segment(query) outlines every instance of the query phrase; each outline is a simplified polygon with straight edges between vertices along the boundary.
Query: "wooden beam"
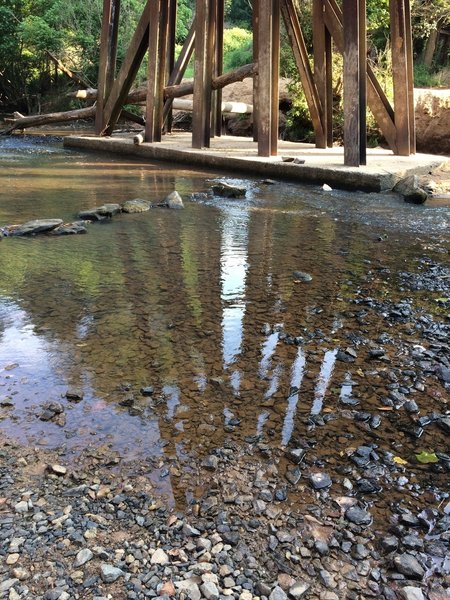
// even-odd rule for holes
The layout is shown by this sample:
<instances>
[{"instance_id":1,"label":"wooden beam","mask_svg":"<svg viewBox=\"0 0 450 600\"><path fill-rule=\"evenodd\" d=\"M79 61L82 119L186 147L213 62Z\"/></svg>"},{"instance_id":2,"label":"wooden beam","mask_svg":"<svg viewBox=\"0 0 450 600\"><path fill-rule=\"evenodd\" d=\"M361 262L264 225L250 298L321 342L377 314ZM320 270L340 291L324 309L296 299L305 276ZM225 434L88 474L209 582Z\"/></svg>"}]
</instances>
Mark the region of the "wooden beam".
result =
<instances>
[{"instance_id":1,"label":"wooden beam","mask_svg":"<svg viewBox=\"0 0 450 600\"><path fill-rule=\"evenodd\" d=\"M168 82L174 69L175 63L176 28L177 14L177 0L169 0L168 32L167 43L167 52L166 73L165 80ZM165 130L170 133L172 129L172 112L170 106L166 113L165 103L164 105L163 112L163 119Z\"/></svg>"},{"instance_id":2,"label":"wooden beam","mask_svg":"<svg viewBox=\"0 0 450 600\"><path fill-rule=\"evenodd\" d=\"M271 155L272 100L272 45L273 41L272 30L272 0L259 0L258 5L259 10L258 25L258 73L259 77L258 86L258 155L267 157ZM264 43L260 42L264 39Z\"/></svg>"},{"instance_id":3,"label":"wooden beam","mask_svg":"<svg viewBox=\"0 0 450 600\"><path fill-rule=\"evenodd\" d=\"M253 0L252 23L253 34L252 45L252 52L253 62L257 63L259 56L259 0ZM253 116L253 139L256 143L258 139L259 107L259 74L255 73L253 77L253 105L254 109Z\"/></svg>"},{"instance_id":4,"label":"wooden beam","mask_svg":"<svg viewBox=\"0 0 450 600\"><path fill-rule=\"evenodd\" d=\"M99 134L103 131L105 119L104 106L110 91L111 77L111 62L112 28L115 12L115 6L116 0L103 0L103 9L100 48L100 52L98 76L97 99L95 126L96 133Z\"/></svg>"},{"instance_id":5,"label":"wooden beam","mask_svg":"<svg viewBox=\"0 0 450 600\"><path fill-rule=\"evenodd\" d=\"M149 11L148 15L149 19L148 56L147 84L146 105L146 111L145 142L155 142L155 108L159 86L158 80L159 78L159 15L161 8L161 4L160 0L152 0L149 7Z\"/></svg>"},{"instance_id":6,"label":"wooden beam","mask_svg":"<svg viewBox=\"0 0 450 600\"><path fill-rule=\"evenodd\" d=\"M365 105L363 106L365 95L360 93L364 86L362 80L365 79L365 54L363 65L361 61L361 50L360 46L361 34L361 0L343 0L344 48L344 71L343 75L344 83L344 165L349 166L359 166L365 159L365 144L360 144L363 136L362 130L366 130L365 115Z\"/></svg>"},{"instance_id":7,"label":"wooden beam","mask_svg":"<svg viewBox=\"0 0 450 600\"><path fill-rule=\"evenodd\" d=\"M329 114L328 110L329 96L328 90L327 63L328 58L327 47L326 29L324 22L324 7L323 0L313 0L313 45L314 67L314 76L321 112L321 122L322 132L316 140L316 146L324 149L327 145L327 141L329 136L328 131L329 125L327 115Z\"/></svg>"},{"instance_id":8,"label":"wooden beam","mask_svg":"<svg viewBox=\"0 0 450 600\"><path fill-rule=\"evenodd\" d=\"M223 47L224 25L224 18L225 4L224 0L217 0L216 7L217 12L216 21L216 43L214 69L214 77L216 78L223 74ZM222 90L220 87L215 93L216 110L215 117L215 135L219 137L222 133Z\"/></svg>"},{"instance_id":9,"label":"wooden beam","mask_svg":"<svg viewBox=\"0 0 450 600\"><path fill-rule=\"evenodd\" d=\"M147 49L148 43L149 21L149 7L153 0L147 0L146 4L131 41L118 75L115 80L104 109L103 129L100 133L107 134L111 133L116 123L121 111L123 105L127 97Z\"/></svg>"},{"instance_id":10,"label":"wooden beam","mask_svg":"<svg viewBox=\"0 0 450 600\"><path fill-rule=\"evenodd\" d=\"M322 108L310 65L309 58L298 16L294 5L293 0L281 0L281 9L286 29L291 45L305 95L312 121L314 129L317 147L324 147L324 128L323 121L324 117Z\"/></svg>"},{"instance_id":11,"label":"wooden beam","mask_svg":"<svg viewBox=\"0 0 450 600\"><path fill-rule=\"evenodd\" d=\"M414 89L413 53L411 20L411 13L410 0L405 0L405 42L406 46L407 68L408 90L409 126L410 124L410 154L416 154L416 139L415 116Z\"/></svg>"},{"instance_id":12,"label":"wooden beam","mask_svg":"<svg viewBox=\"0 0 450 600\"><path fill-rule=\"evenodd\" d=\"M210 0L196 0L196 13L195 56L194 79L194 104L196 108L193 113L192 128L193 128L192 139L192 146L196 148L209 147L210 143L211 82L212 78L212 72L208 72L208 67L210 64L210 59L208 55L208 35L209 29L211 4Z\"/></svg>"},{"instance_id":13,"label":"wooden beam","mask_svg":"<svg viewBox=\"0 0 450 600\"><path fill-rule=\"evenodd\" d=\"M280 0L272 0L272 55L271 78L271 130L270 152L272 156L276 156L278 148L279 118L279 88L280 66Z\"/></svg>"}]
</instances>

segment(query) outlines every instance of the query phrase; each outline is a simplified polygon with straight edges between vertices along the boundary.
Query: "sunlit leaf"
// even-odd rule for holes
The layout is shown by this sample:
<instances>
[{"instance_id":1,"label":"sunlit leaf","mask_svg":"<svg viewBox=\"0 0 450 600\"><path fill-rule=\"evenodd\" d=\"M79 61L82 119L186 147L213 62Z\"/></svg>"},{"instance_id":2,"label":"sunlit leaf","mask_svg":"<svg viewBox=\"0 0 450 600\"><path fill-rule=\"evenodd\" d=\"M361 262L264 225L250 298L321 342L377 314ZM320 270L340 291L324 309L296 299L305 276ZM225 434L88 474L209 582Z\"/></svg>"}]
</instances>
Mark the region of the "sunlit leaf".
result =
<instances>
[{"instance_id":1,"label":"sunlit leaf","mask_svg":"<svg viewBox=\"0 0 450 600\"><path fill-rule=\"evenodd\" d=\"M417 454L416 455L416 459L421 463L423 464L436 463L440 461L434 452L430 452L422 451L421 453Z\"/></svg>"},{"instance_id":2,"label":"sunlit leaf","mask_svg":"<svg viewBox=\"0 0 450 600\"><path fill-rule=\"evenodd\" d=\"M398 456L396 456L393 458L393 462L399 465L404 465L408 464L408 462L402 458Z\"/></svg>"}]
</instances>

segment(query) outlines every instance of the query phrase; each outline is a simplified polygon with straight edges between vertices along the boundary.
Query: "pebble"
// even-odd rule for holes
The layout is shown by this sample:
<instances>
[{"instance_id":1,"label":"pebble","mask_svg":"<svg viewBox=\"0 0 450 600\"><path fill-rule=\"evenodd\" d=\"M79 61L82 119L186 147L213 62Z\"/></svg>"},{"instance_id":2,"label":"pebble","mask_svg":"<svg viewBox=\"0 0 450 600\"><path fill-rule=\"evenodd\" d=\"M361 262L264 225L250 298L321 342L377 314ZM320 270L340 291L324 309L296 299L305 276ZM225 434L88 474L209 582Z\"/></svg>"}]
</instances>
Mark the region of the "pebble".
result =
<instances>
[{"instance_id":1,"label":"pebble","mask_svg":"<svg viewBox=\"0 0 450 600\"><path fill-rule=\"evenodd\" d=\"M345 511L345 518L349 521L357 525L368 526L372 521L372 517L370 513L356 506L352 506Z\"/></svg>"},{"instance_id":2,"label":"pebble","mask_svg":"<svg viewBox=\"0 0 450 600\"><path fill-rule=\"evenodd\" d=\"M86 548L84 548L77 553L74 565L75 568L82 566L93 558L93 553L90 549Z\"/></svg>"},{"instance_id":3,"label":"pebble","mask_svg":"<svg viewBox=\"0 0 450 600\"><path fill-rule=\"evenodd\" d=\"M150 561L152 565L157 565L164 566L168 564L170 562L169 557L163 549L159 548L153 554Z\"/></svg>"},{"instance_id":4,"label":"pebble","mask_svg":"<svg viewBox=\"0 0 450 600\"><path fill-rule=\"evenodd\" d=\"M296 600L303 597L305 593L309 590L310 586L309 584L301 581L297 581L289 590L289 596L290 596Z\"/></svg>"},{"instance_id":5,"label":"pebble","mask_svg":"<svg viewBox=\"0 0 450 600\"><path fill-rule=\"evenodd\" d=\"M116 581L120 577L124 576L124 572L121 569L108 564L102 564L100 568L102 581L106 583L111 583Z\"/></svg>"},{"instance_id":6,"label":"pebble","mask_svg":"<svg viewBox=\"0 0 450 600\"><path fill-rule=\"evenodd\" d=\"M332 483L332 481L329 475L321 472L311 474L310 479L311 484L314 489L318 490L330 487Z\"/></svg>"},{"instance_id":7,"label":"pebble","mask_svg":"<svg viewBox=\"0 0 450 600\"><path fill-rule=\"evenodd\" d=\"M403 553L394 557L394 565L398 572L408 577L415 579L422 579L425 574L425 571L416 558L412 555L407 553Z\"/></svg>"},{"instance_id":8,"label":"pebble","mask_svg":"<svg viewBox=\"0 0 450 600\"><path fill-rule=\"evenodd\" d=\"M406 586L400 590L400 597L405 600L425 600L425 597L422 590L419 588L411 586Z\"/></svg>"},{"instance_id":9,"label":"pebble","mask_svg":"<svg viewBox=\"0 0 450 600\"><path fill-rule=\"evenodd\" d=\"M272 591L269 597L269 600L287 600L288 596L280 586L276 586Z\"/></svg>"}]
</instances>

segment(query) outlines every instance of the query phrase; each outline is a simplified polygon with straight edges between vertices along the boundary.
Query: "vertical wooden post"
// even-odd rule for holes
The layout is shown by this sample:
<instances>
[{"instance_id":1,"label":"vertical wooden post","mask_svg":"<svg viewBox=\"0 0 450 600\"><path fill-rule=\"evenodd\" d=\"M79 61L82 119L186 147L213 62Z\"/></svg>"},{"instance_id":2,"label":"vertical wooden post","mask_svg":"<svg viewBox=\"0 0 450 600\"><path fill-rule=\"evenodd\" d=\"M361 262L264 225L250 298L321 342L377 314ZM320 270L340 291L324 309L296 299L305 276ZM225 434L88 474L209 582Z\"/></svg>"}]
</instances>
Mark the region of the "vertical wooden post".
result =
<instances>
[{"instance_id":1,"label":"vertical wooden post","mask_svg":"<svg viewBox=\"0 0 450 600\"><path fill-rule=\"evenodd\" d=\"M271 140L270 144L271 155L276 156L278 147L279 113L279 94L280 50L280 0L272 0L272 55L271 78Z\"/></svg>"},{"instance_id":2,"label":"vertical wooden post","mask_svg":"<svg viewBox=\"0 0 450 600\"><path fill-rule=\"evenodd\" d=\"M210 22L209 16L211 0L196 0L195 32L194 91L193 98L194 106L192 122L193 129L192 136L192 146L196 148L209 147L210 143L211 84L212 77L212 73L207 71L209 62L208 57L208 34Z\"/></svg>"},{"instance_id":3,"label":"vertical wooden post","mask_svg":"<svg viewBox=\"0 0 450 600\"><path fill-rule=\"evenodd\" d=\"M208 14L208 28L207 51L206 73L210 75L212 83L213 74L215 70L217 22L217 0L210 0ZM208 118L209 134L209 138L215 136L217 100L217 92L213 91L211 86L210 105ZM210 144L210 139L208 139L207 148Z\"/></svg>"},{"instance_id":4,"label":"vertical wooden post","mask_svg":"<svg viewBox=\"0 0 450 600\"><path fill-rule=\"evenodd\" d=\"M366 0L359 0L359 85L359 121L360 137L359 142L360 158L360 165L366 165L367 161L367 78L366 73L367 51L366 22Z\"/></svg>"},{"instance_id":5,"label":"vertical wooden post","mask_svg":"<svg viewBox=\"0 0 450 600\"><path fill-rule=\"evenodd\" d=\"M406 156L415 151L415 137L414 114L411 33L409 0L390 0L391 33L392 60L394 92L394 117L396 130L398 154Z\"/></svg>"},{"instance_id":6,"label":"vertical wooden post","mask_svg":"<svg viewBox=\"0 0 450 600\"><path fill-rule=\"evenodd\" d=\"M361 22L361 0L343 0L344 50L344 164L348 166L358 166L365 163L366 157L365 141L362 145L360 140L365 139L366 131L365 115L366 111L365 102L366 60L361 61L361 26L365 24Z\"/></svg>"},{"instance_id":7,"label":"vertical wooden post","mask_svg":"<svg viewBox=\"0 0 450 600\"><path fill-rule=\"evenodd\" d=\"M323 128L323 136L316 138L316 147L325 148L331 136L332 137L331 124L329 123L330 111L329 85L328 83L331 72L329 65L331 58L331 41L324 24L324 7L323 0L313 0L313 44L314 66L314 77L320 102L322 108L323 118L322 122Z\"/></svg>"},{"instance_id":8,"label":"vertical wooden post","mask_svg":"<svg viewBox=\"0 0 450 600\"><path fill-rule=\"evenodd\" d=\"M168 82L174 68L175 62L176 28L177 12L177 0L169 0L168 32L167 47L167 53L166 80ZM172 108L171 105L164 117L165 129L168 133L172 131Z\"/></svg>"},{"instance_id":9,"label":"vertical wooden post","mask_svg":"<svg viewBox=\"0 0 450 600\"><path fill-rule=\"evenodd\" d=\"M97 93L97 100L95 122L95 130L98 135L104 130L104 106L109 94L114 80L117 50L117 44L118 26L120 10L120 0L103 0L103 9L100 52Z\"/></svg>"},{"instance_id":10,"label":"vertical wooden post","mask_svg":"<svg viewBox=\"0 0 450 600\"><path fill-rule=\"evenodd\" d=\"M159 39L159 26L160 0L152 0L149 4L149 11L148 15L149 19L148 59L148 76L147 89L146 112L145 142L155 142L155 108L157 100L157 91L159 88L159 59L158 55Z\"/></svg>"},{"instance_id":11,"label":"vertical wooden post","mask_svg":"<svg viewBox=\"0 0 450 600\"><path fill-rule=\"evenodd\" d=\"M258 5L258 81L258 155L263 156L270 156L271 150L271 104L272 98L271 93L272 41L271 24L272 0L259 0ZM265 43L260 43L263 39Z\"/></svg>"},{"instance_id":12,"label":"vertical wooden post","mask_svg":"<svg viewBox=\"0 0 450 600\"><path fill-rule=\"evenodd\" d=\"M259 0L253 0L252 22L253 34L252 46L253 56L253 62L257 63L259 59ZM254 74L253 79L253 139L256 143L258 139L259 108L259 68L258 72Z\"/></svg>"},{"instance_id":13,"label":"vertical wooden post","mask_svg":"<svg viewBox=\"0 0 450 600\"><path fill-rule=\"evenodd\" d=\"M215 60L214 75L217 77L223 73L223 43L224 21L224 0L217 0L216 34L216 43ZM215 136L221 136L222 132L222 89L216 90L216 104L215 127Z\"/></svg>"}]
</instances>

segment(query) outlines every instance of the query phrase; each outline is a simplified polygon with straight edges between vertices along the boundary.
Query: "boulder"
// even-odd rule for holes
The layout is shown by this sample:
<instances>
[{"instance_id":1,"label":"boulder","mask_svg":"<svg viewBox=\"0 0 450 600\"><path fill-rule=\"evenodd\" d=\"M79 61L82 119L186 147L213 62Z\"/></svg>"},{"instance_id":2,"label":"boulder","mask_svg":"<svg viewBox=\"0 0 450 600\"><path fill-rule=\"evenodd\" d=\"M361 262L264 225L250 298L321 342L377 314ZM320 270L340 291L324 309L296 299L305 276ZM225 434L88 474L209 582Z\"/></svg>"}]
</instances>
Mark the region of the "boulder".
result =
<instances>
[{"instance_id":1,"label":"boulder","mask_svg":"<svg viewBox=\"0 0 450 600\"><path fill-rule=\"evenodd\" d=\"M428 197L428 193L420 186L419 179L418 175L410 175L405 178L398 181L393 190L403 196L405 201L417 204L422 204L426 201Z\"/></svg>"},{"instance_id":2,"label":"boulder","mask_svg":"<svg viewBox=\"0 0 450 600\"><path fill-rule=\"evenodd\" d=\"M246 196L246 188L229 184L225 182L219 182L211 187L214 195L217 196L229 198L242 198Z\"/></svg>"},{"instance_id":3,"label":"boulder","mask_svg":"<svg viewBox=\"0 0 450 600\"><path fill-rule=\"evenodd\" d=\"M128 200L122 204L122 212L127 213L140 213L144 212L149 211L150 207L150 203L142 199L136 198L137 199Z\"/></svg>"},{"instance_id":4,"label":"boulder","mask_svg":"<svg viewBox=\"0 0 450 600\"><path fill-rule=\"evenodd\" d=\"M421 152L428 152L434 154L450 154L450 89L414 89L415 110L416 136L417 150Z\"/></svg>"},{"instance_id":5,"label":"boulder","mask_svg":"<svg viewBox=\"0 0 450 600\"><path fill-rule=\"evenodd\" d=\"M15 236L19 236L34 235L48 232L62 225L63 221L60 219L40 219L27 222L21 225L15 226L10 228L10 234Z\"/></svg>"},{"instance_id":6,"label":"boulder","mask_svg":"<svg viewBox=\"0 0 450 600\"><path fill-rule=\"evenodd\" d=\"M162 206L165 206L170 209L183 209L184 207L183 201L180 195L177 191L174 191L167 195L162 204Z\"/></svg>"}]
</instances>

